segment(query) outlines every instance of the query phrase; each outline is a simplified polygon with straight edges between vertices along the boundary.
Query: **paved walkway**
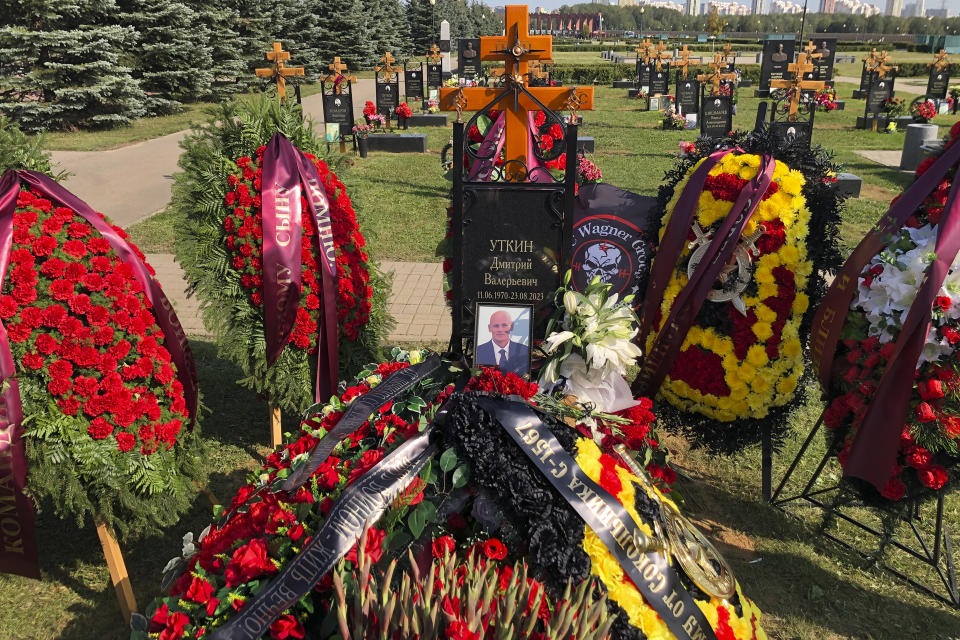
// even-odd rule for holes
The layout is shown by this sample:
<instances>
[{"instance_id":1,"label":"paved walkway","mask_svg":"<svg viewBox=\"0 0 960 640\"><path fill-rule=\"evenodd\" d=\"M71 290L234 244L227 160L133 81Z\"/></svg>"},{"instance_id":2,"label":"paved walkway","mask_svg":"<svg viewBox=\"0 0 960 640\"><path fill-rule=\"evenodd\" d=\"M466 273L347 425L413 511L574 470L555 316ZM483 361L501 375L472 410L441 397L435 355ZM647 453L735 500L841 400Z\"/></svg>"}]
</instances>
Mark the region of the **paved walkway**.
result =
<instances>
[{"instance_id":1,"label":"paved walkway","mask_svg":"<svg viewBox=\"0 0 960 640\"><path fill-rule=\"evenodd\" d=\"M393 286L388 303L390 311L396 321L396 326L389 336L390 343L411 343L422 344L448 341L451 333L451 316L444 301L442 268L440 263L384 262L380 266L384 271L393 274ZM155 269L157 278L171 302L187 335L199 337L209 336L201 318L199 301L195 298L188 298L182 270L171 254L146 254L147 260Z\"/></svg>"},{"instance_id":2,"label":"paved walkway","mask_svg":"<svg viewBox=\"0 0 960 640\"><path fill-rule=\"evenodd\" d=\"M904 78L895 80L894 93L902 93L914 95L923 95L926 91L926 81L923 81L923 86L911 84L912 79L908 78ZM836 76L833 81L838 82L850 83L859 86L860 81L860 77L844 76Z\"/></svg>"}]
</instances>

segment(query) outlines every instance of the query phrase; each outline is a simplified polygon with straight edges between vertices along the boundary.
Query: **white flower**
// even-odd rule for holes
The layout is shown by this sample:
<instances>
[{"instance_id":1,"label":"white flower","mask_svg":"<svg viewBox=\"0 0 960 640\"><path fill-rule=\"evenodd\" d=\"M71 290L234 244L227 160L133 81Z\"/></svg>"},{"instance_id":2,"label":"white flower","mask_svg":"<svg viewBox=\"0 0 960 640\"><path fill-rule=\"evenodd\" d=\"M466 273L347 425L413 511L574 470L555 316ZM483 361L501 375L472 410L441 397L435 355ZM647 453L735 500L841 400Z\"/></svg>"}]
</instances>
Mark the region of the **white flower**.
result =
<instances>
[{"instance_id":1,"label":"white flower","mask_svg":"<svg viewBox=\"0 0 960 640\"><path fill-rule=\"evenodd\" d=\"M572 354L565 359L560 367L560 375L566 378L565 389L568 393L576 396L581 404L591 402L595 409L601 412L611 413L631 407L637 404L633 397L629 387L622 376L613 371L601 376L592 367L588 368L587 364L579 354Z\"/></svg>"},{"instance_id":2,"label":"white flower","mask_svg":"<svg viewBox=\"0 0 960 640\"><path fill-rule=\"evenodd\" d=\"M548 354L553 353L560 345L568 340L572 339L576 335L571 331L568 330L564 331L550 333L552 334L545 339L546 346L545 351Z\"/></svg>"},{"instance_id":3,"label":"white flower","mask_svg":"<svg viewBox=\"0 0 960 640\"><path fill-rule=\"evenodd\" d=\"M578 302L577 295L572 291L567 290L564 294L563 301L565 309L568 314L573 314L577 311Z\"/></svg>"}]
</instances>

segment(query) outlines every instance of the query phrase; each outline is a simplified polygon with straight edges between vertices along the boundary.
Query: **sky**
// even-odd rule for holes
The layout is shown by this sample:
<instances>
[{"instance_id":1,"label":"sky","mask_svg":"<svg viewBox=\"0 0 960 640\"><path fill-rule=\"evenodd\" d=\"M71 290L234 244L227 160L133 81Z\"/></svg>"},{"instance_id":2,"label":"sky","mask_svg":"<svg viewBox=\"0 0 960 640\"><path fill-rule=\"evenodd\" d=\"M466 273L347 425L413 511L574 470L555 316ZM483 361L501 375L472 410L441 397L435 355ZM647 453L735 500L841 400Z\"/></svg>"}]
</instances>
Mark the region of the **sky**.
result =
<instances>
[{"instance_id":1,"label":"sky","mask_svg":"<svg viewBox=\"0 0 960 640\"><path fill-rule=\"evenodd\" d=\"M534 7L541 6L549 10L553 10L558 8L564 4L574 4L573 0L527 0L526 4L533 10ZM960 0L947 0L946 5L950 12L951 16L955 16L960 13ZM504 5L510 3L514 3L509 0L481 0L486 4L490 6ZM926 7L940 9L942 0L925 0ZM885 0L863 0L884 9L885 4ZM903 5L911 4L916 0L904 0ZM816 0L809 0L808 5L811 6L817 4ZM743 0L737 0L742 4L750 6L750 3ZM790 0L798 4L802 4L803 0ZM518 4L522 3L518 0L514 0Z\"/></svg>"}]
</instances>

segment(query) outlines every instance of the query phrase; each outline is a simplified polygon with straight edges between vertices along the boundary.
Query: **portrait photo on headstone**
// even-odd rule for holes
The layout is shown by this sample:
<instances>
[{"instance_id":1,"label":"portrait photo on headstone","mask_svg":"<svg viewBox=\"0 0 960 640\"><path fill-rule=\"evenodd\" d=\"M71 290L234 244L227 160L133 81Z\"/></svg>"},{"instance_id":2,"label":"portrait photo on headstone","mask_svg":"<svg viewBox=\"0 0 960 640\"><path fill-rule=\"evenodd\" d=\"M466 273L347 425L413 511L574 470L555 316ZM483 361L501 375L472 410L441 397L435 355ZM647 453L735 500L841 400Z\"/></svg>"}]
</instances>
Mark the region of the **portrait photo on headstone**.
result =
<instances>
[{"instance_id":1,"label":"portrait photo on headstone","mask_svg":"<svg viewBox=\"0 0 960 640\"><path fill-rule=\"evenodd\" d=\"M507 305L477 304L474 366L498 366L503 373L513 373L520 376L530 372L530 342L532 307L523 305Z\"/></svg>"}]
</instances>

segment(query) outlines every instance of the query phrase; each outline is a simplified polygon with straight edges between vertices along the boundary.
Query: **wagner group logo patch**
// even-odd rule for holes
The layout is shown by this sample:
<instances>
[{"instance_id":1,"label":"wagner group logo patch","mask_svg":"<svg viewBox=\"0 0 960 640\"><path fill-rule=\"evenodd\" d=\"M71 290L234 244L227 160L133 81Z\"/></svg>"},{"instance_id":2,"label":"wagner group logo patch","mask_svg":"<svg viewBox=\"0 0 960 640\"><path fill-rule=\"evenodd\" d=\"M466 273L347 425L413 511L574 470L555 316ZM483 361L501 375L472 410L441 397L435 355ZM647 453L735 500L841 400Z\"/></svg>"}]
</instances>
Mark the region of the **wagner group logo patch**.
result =
<instances>
[{"instance_id":1,"label":"wagner group logo patch","mask_svg":"<svg viewBox=\"0 0 960 640\"><path fill-rule=\"evenodd\" d=\"M622 297L632 294L636 295L635 306L641 302L640 289L646 279L651 257L649 242L641 229L614 215L600 214L581 219L574 229L572 258L573 286L581 292L594 277L599 277L601 281L612 285L611 291Z\"/></svg>"}]
</instances>

